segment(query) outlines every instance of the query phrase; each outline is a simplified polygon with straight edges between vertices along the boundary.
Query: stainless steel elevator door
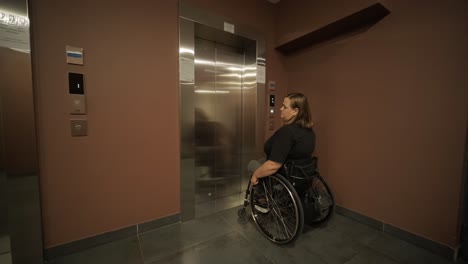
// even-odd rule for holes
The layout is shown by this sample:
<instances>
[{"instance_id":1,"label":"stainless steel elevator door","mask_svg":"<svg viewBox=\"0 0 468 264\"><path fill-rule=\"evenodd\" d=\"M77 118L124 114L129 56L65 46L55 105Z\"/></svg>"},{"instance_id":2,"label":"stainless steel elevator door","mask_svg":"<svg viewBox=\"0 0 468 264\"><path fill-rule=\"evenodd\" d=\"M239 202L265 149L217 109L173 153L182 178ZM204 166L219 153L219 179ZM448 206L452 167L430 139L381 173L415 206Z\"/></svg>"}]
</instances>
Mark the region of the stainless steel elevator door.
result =
<instances>
[{"instance_id":1,"label":"stainless steel elevator door","mask_svg":"<svg viewBox=\"0 0 468 264\"><path fill-rule=\"evenodd\" d=\"M33 80L29 36L29 29L28 0L0 0L0 7L0 264L12 263L17 264L43 263L43 245L39 185L39 178L36 133Z\"/></svg>"},{"instance_id":2,"label":"stainless steel elevator door","mask_svg":"<svg viewBox=\"0 0 468 264\"><path fill-rule=\"evenodd\" d=\"M195 125L195 170L196 216L235 206L240 203L241 181L242 125L242 73L244 66L244 52L238 49L195 38L195 80L194 91Z\"/></svg>"}]
</instances>

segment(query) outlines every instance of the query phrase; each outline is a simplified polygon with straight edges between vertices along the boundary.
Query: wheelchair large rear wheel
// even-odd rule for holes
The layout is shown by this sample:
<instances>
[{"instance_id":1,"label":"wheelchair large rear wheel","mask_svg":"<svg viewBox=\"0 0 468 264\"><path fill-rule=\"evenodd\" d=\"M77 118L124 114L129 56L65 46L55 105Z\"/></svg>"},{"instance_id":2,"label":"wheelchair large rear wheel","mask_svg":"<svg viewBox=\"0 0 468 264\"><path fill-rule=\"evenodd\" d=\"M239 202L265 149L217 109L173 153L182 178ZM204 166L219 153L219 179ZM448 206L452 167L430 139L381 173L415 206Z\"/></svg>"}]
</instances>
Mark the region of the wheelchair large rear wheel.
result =
<instances>
[{"instance_id":1,"label":"wheelchair large rear wheel","mask_svg":"<svg viewBox=\"0 0 468 264\"><path fill-rule=\"evenodd\" d=\"M276 175L265 177L260 179L258 184L252 187L250 195L250 204L254 221L262 234L268 239L274 243L279 244L285 244L290 243L296 240L302 232L304 224L304 212L298 194L292 185L287 179L277 173Z\"/></svg>"}]
</instances>

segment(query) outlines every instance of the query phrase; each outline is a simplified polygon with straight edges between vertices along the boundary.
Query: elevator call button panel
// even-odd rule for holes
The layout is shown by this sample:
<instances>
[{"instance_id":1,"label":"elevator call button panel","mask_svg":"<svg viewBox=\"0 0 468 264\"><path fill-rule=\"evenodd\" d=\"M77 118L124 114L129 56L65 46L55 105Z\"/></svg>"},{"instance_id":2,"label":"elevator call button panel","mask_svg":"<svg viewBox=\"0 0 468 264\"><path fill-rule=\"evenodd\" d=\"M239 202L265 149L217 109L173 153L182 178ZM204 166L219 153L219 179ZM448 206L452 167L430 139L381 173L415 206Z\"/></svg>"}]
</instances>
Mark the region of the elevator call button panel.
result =
<instances>
[{"instance_id":1,"label":"elevator call button panel","mask_svg":"<svg viewBox=\"0 0 468 264\"><path fill-rule=\"evenodd\" d=\"M275 103L275 95L270 95L269 98L269 116L270 118L274 118L274 114L275 110L274 111Z\"/></svg>"},{"instance_id":2,"label":"elevator call button panel","mask_svg":"<svg viewBox=\"0 0 468 264\"><path fill-rule=\"evenodd\" d=\"M69 102L70 108L70 114L86 114L86 109L84 89L84 79L83 74L69 72L68 77L69 88L70 98L70 104Z\"/></svg>"}]
</instances>

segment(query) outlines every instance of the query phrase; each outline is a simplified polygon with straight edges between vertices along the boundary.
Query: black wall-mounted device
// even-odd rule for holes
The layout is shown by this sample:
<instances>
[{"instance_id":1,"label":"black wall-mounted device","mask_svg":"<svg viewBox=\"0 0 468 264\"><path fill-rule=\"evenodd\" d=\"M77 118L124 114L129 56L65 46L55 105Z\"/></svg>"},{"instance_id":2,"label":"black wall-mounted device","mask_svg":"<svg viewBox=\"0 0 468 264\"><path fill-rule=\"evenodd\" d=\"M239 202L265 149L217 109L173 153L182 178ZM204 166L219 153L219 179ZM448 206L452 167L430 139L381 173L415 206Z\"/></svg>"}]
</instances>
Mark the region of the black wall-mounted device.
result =
<instances>
[{"instance_id":1,"label":"black wall-mounted device","mask_svg":"<svg viewBox=\"0 0 468 264\"><path fill-rule=\"evenodd\" d=\"M72 94L84 94L84 89L83 74L77 73L73 73L69 72L69 93Z\"/></svg>"}]
</instances>

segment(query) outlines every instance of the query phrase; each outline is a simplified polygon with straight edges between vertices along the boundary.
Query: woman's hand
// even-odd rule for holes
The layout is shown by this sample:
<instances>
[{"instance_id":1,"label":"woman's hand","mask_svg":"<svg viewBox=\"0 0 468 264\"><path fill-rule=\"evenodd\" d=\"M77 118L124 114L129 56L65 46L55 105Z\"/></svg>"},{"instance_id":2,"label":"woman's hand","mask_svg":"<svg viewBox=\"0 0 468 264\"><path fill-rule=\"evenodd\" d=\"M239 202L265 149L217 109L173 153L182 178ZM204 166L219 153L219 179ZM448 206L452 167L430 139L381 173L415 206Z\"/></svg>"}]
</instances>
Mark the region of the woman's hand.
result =
<instances>
[{"instance_id":1,"label":"woman's hand","mask_svg":"<svg viewBox=\"0 0 468 264\"><path fill-rule=\"evenodd\" d=\"M280 163L268 160L266 162L262 164L259 168L257 168L251 177L250 181L251 181L252 186L253 185L259 184L258 183L259 178L265 177L273 174L283 165Z\"/></svg>"},{"instance_id":2,"label":"woman's hand","mask_svg":"<svg viewBox=\"0 0 468 264\"><path fill-rule=\"evenodd\" d=\"M258 183L258 178L254 175L253 174L250 180L252 186L253 185L257 185Z\"/></svg>"}]
</instances>

